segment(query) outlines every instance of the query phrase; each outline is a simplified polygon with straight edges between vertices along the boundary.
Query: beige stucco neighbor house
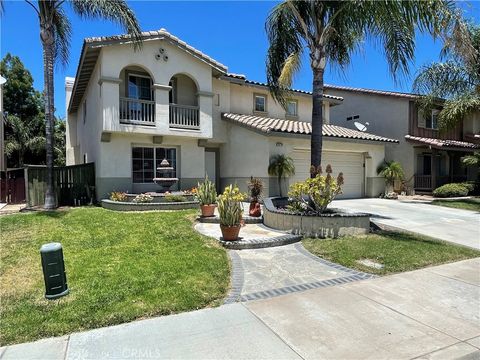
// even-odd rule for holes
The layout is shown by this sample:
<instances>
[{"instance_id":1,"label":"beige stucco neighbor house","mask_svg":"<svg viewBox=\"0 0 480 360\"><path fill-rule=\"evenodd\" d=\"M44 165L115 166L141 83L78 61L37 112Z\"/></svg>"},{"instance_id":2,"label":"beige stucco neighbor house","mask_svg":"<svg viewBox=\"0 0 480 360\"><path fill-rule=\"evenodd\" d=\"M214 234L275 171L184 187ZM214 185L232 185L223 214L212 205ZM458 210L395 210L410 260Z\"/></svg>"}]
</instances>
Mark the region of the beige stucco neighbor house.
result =
<instances>
[{"instance_id":1,"label":"beige stucco neighbor house","mask_svg":"<svg viewBox=\"0 0 480 360\"><path fill-rule=\"evenodd\" d=\"M325 89L329 94L344 98L342 105L331 109L332 124L352 129L362 128L367 131L386 137L394 137L400 140L399 144L392 145L386 144L385 156L387 160L394 160L401 163L405 172L405 179L411 189L418 193L429 193L437 187L449 182L461 182L467 180L476 180L477 176L476 169L462 166L461 158L468 154L480 150L480 110L469 116L459 123L455 128L443 133L438 130L437 117L440 107L426 115L421 112L416 104L418 96L414 94L330 85L326 85Z\"/></svg>"},{"instance_id":2,"label":"beige stucco neighbor house","mask_svg":"<svg viewBox=\"0 0 480 360\"><path fill-rule=\"evenodd\" d=\"M311 117L311 93L294 90L286 111L272 99L265 84L247 80L243 75L229 74L228 68L162 29L143 33L144 44L140 51L134 51L127 36L89 38L84 41L76 77L66 79L67 130L67 165L95 162L97 195L101 199L114 190L133 192L154 191L159 189L152 179L157 175L155 169L165 157L175 169L172 175L180 179L177 188L186 189L195 186L207 173L216 183L219 190L229 183L237 183L244 191L250 175L263 179L268 195L278 194L277 180L268 176L267 169L271 155L284 152L295 160L296 173L288 182L303 180L309 176ZM376 175L376 168L385 158L385 144L395 144L397 140L330 124L331 109L343 106L342 96L324 95L324 143L323 164L332 164L335 173L343 172L345 176L344 197L376 196L384 190L384 181Z\"/></svg>"}]
</instances>

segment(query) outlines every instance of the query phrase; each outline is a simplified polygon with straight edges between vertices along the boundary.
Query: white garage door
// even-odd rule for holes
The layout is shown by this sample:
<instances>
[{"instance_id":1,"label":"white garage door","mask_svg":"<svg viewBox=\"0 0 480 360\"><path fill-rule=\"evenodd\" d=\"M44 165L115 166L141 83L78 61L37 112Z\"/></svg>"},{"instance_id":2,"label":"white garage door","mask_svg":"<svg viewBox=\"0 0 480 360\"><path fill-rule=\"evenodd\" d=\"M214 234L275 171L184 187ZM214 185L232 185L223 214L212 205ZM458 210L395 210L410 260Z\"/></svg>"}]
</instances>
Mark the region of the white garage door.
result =
<instances>
[{"instance_id":1,"label":"white garage door","mask_svg":"<svg viewBox=\"0 0 480 360\"><path fill-rule=\"evenodd\" d=\"M338 196L338 198L359 198L363 196L364 190L364 180L363 153L337 152L323 152L322 161L322 168L324 172L327 164L331 164L333 170L333 174L336 178L339 172L343 172L344 176L343 194ZM295 175L290 179L290 183L299 181L303 181L310 176L310 151L304 150L294 150L291 155L295 165Z\"/></svg>"}]
</instances>

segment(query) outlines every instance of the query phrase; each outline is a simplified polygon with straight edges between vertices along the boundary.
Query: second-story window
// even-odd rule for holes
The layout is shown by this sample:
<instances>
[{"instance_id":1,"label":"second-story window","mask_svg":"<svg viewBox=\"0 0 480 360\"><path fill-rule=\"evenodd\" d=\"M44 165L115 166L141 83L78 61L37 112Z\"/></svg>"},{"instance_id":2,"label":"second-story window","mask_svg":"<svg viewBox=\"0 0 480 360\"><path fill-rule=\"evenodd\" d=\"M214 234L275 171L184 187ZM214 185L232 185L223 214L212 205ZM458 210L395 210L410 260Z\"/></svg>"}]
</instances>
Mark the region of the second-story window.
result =
<instances>
[{"instance_id":1,"label":"second-story window","mask_svg":"<svg viewBox=\"0 0 480 360\"><path fill-rule=\"evenodd\" d=\"M425 120L425 127L429 129L434 129L434 130L438 129L438 118L439 110L433 109L429 117L428 115Z\"/></svg>"},{"instance_id":2,"label":"second-story window","mask_svg":"<svg viewBox=\"0 0 480 360\"><path fill-rule=\"evenodd\" d=\"M294 117L298 116L298 102L295 100L291 100L287 101L286 115L289 116Z\"/></svg>"},{"instance_id":3,"label":"second-story window","mask_svg":"<svg viewBox=\"0 0 480 360\"><path fill-rule=\"evenodd\" d=\"M266 112L266 96L264 95L255 94L254 97L254 111L259 112Z\"/></svg>"},{"instance_id":4,"label":"second-story window","mask_svg":"<svg viewBox=\"0 0 480 360\"><path fill-rule=\"evenodd\" d=\"M151 86L151 81L149 77L140 75L132 75L132 74L128 76L128 97L130 98L142 100L153 100Z\"/></svg>"}]
</instances>

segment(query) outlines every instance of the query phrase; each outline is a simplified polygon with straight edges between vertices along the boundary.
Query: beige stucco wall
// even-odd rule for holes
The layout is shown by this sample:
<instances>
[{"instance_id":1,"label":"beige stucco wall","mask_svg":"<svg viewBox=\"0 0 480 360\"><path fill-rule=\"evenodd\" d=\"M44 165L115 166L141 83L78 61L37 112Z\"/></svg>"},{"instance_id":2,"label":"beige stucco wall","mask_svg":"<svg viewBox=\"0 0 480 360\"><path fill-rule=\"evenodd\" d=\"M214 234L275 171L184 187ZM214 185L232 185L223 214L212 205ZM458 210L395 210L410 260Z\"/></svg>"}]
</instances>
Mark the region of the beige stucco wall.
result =
<instances>
[{"instance_id":1,"label":"beige stucco wall","mask_svg":"<svg viewBox=\"0 0 480 360\"><path fill-rule=\"evenodd\" d=\"M354 121L358 121L364 124L368 121L367 132L378 135L399 140L399 144L385 144L385 156L386 160L394 160L400 162L405 172L405 179L409 179L415 174L415 164L414 149L413 145L405 140L404 136L408 134L409 99L387 96L383 96L349 91L327 90L329 94L340 96L344 98L342 105L331 108L330 115L330 123L355 130ZM360 119L347 121L346 118L354 115L360 115Z\"/></svg>"}]
</instances>

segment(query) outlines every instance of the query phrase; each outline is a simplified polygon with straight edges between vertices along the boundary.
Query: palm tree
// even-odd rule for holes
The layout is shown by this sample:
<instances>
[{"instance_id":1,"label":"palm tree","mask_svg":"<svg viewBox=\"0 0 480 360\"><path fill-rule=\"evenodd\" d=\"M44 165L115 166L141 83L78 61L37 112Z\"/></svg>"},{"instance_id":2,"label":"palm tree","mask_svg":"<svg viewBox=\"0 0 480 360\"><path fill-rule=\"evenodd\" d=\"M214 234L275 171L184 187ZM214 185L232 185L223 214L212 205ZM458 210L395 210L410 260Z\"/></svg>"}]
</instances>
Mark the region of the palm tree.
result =
<instances>
[{"instance_id":1,"label":"palm tree","mask_svg":"<svg viewBox=\"0 0 480 360\"><path fill-rule=\"evenodd\" d=\"M419 100L419 106L424 112L428 113L439 103L439 99L447 99L442 103L442 108L438 115L439 125L440 130L446 130L452 128L466 116L480 109L480 25L468 24L459 19L454 24L446 41L442 53L443 62L434 63L422 67L415 80L413 86L414 91L426 95Z\"/></svg>"},{"instance_id":2,"label":"palm tree","mask_svg":"<svg viewBox=\"0 0 480 360\"><path fill-rule=\"evenodd\" d=\"M400 163L395 161L383 161L385 162L378 166L377 170L377 174L384 177L387 186L386 193L391 192L395 180L402 180L404 177L404 171Z\"/></svg>"},{"instance_id":3,"label":"palm tree","mask_svg":"<svg viewBox=\"0 0 480 360\"><path fill-rule=\"evenodd\" d=\"M40 28L40 39L42 43L43 51L44 81L45 103L47 185L46 189L44 209L52 209L56 207L53 176L54 152L54 66L57 61L65 65L68 61L69 55L69 47L71 36L71 23L65 11L65 6L70 6L75 13L83 18L105 19L117 23L128 33L133 37L135 47L141 44L141 33L139 24L133 12L123 0L110 1L106 0L38 0L35 5L34 0L25 0L34 10L38 16ZM0 0L0 13L3 13L3 0Z\"/></svg>"},{"instance_id":4,"label":"palm tree","mask_svg":"<svg viewBox=\"0 0 480 360\"><path fill-rule=\"evenodd\" d=\"M5 151L7 158L9 158L11 163L16 167L23 167L24 163L25 155L28 152L32 154L40 154L45 147L45 137L41 135L36 134L34 129L27 124L18 117L13 115L8 115L6 118L6 125L8 125L11 130L5 141ZM16 154L16 160L11 159Z\"/></svg>"},{"instance_id":5,"label":"palm tree","mask_svg":"<svg viewBox=\"0 0 480 360\"><path fill-rule=\"evenodd\" d=\"M272 176L277 176L278 183L279 189L280 197L282 197L282 189L281 182L283 178L290 176L295 174L295 167L292 158L289 157L283 154L278 154L271 157L268 169L268 174Z\"/></svg>"},{"instance_id":6,"label":"palm tree","mask_svg":"<svg viewBox=\"0 0 480 360\"><path fill-rule=\"evenodd\" d=\"M317 169L321 162L322 142L322 107L324 84L324 74L327 63L338 66L342 71L349 65L352 53L359 49L364 39L373 40L382 45L391 74L396 80L398 75L406 75L409 71L409 63L414 57L416 29L436 35L450 22L454 4L448 0L428 1L421 0L403 1L399 0L383 1L364 0L334 1L307 0L303 1L285 0L272 10L266 22L266 30L269 41L269 46L266 63L267 79L272 97L285 107L294 76L299 71L303 52L308 51L310 64L313 74L312 95L313 101L312 112L311 165Z\"/></svg>"}]
</instances>

